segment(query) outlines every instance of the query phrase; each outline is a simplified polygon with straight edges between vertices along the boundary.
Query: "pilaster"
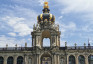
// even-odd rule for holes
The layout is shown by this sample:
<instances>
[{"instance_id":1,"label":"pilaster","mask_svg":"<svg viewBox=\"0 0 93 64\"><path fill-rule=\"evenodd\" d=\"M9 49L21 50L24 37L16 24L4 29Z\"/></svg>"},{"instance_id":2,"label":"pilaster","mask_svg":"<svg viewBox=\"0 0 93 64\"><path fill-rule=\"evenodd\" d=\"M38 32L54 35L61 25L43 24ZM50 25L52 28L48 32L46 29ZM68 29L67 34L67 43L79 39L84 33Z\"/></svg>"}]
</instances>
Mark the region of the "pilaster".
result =
<instances>
[{"instance_id":1,"label":"pilaster","mask_svg":"<svg viewBox=\"0 0 93 64\"><path fill-rule=\"evenodd\" d=\"M28 56L26 54L24 57L24 64L28 64Z\"/></svg>"},{"instance_id":2,"label":"pilaster","mask_svg":"<svg viewBox=\"0 0 93 64\"><path fill-rule=\"evenodd\" d=\"M56 58L57 60L56 55L54 55L54 58L55 64L57 63L56 60L57 62Z\"/></svg>"},{"instance_id":3,"label":"pilaster","mask_svg":"<svg viewBox=\"0 0 93 64\"><path fill-rule=\"evenodd\" d=\"M13 64L17 64L17 56L15 54Z\"/></svg>"},{"instance_id":4,"label":"pilaster","mask_svg":"<svg viewBox=\"0 0 93 64\"><path fill-rule=\"evenodd\" d=\"M75 59L76 64L78 64L78 54L77 56L76 54Z\"/></svg>"},{"instance_id":5,"label":"pilaster","mask_svg":"<svg viewBox=\"0 0 93 64\"><path fill-rule=\"evenodd\" d=\"M59 54L58 57L58 64L60 64Z\"/></svg>"},{"instance_id":6,"label":"pilaster","mask_svg":"<svg viewBox=\"0 0 93 64\"><path fill-rule=\"evenodd\" d=\"M67 64L69 64L69 55L67 55Z\"/></svg>"},{"instance_id":7,"label":"pilaster","mask_svg":"<svg viewBox=\"0 0 93 64\"><path fill-rule=\"evenodd\" d=\"M88 55L85 55L85 64L88 64Z\"/></svg>"},{"instance_id":8,"label":"pilaster","mask_svg":"<svg viewBox=\"0 0 93 64\"><path fill-rule=\"evenodd\" d=\"M4 64L7 64L7 56L5 54L4 59Z\"/></svg>"}]
</instances>

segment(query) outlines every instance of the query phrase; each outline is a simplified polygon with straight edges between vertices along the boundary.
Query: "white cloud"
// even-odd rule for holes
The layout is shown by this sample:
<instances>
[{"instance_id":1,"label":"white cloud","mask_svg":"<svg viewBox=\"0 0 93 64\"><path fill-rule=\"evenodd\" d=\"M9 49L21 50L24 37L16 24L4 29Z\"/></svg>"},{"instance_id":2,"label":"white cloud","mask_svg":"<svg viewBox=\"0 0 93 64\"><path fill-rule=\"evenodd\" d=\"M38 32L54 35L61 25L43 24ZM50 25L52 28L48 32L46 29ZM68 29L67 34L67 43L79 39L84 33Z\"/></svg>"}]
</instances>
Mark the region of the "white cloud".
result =
<instances>
[{"instance_id":1,"label":"white cloud","mask_svg":"<svg viewBox=\"0 0 93 64\"><path fill-rule=\"evenodd\" d=\"M10 36L14 36L15 38L16 34L17 33L13 33L12 32L8 33Z\"/></svg>"},{"instance_id":2,"label":"white cloud","mask_svg":"<svg viewBox=\"0 0 93 64\"><path fill-rule=\"evenodd\" d=\"M50 0L38 0L39 3L41 3L39 4L43 6L44 4L44 2L48 2Z\"/></svg>"},{"instance_id":3,"label":"white cloud","mask_svg":"<svg viewBox=\"0 0 93 64\"><path fill-rule=\"evenodd\" d=\"M40 5L40 6L44 4L44 1L49 1L47 0L13 0L13 1L21 4L22 5L32 6L30 5L34 6L38 6L39 3ZM37 5L34 5L35 4Z\"/></svg>"},{"instance_id":4,"label":"white cloud","mask_svg":"<svg viewBox=\"0 0 93 64\"><path fill-rule=\"evenodd\" d=\"M59 20L63 18L63 16L59 16L58 18Z\"/></svg>"},{"instance_id":5,"label":"white cloud","mask_svg":"<svg viewBox=\"0 0 93 64\"><path fill-rule=\"evenodd\" d=\"M75 31L77 31L77 27L76 23L70 21L67 23L63 23L63 22L59 20L55 22L57 23L55 24L59 24L59 27L62 34L61 33L61 38L68 38L68 36L71 37L69 36L73 36Z\"/></svg>"},{"instance_id":6,"label":"white cloud","mask_svg":"<svg viewBox=\"0 0 93 64\"><path fill-rule=\"evenodd\" d=\"M2 7L0 13L2 13L3 17L6 16L14 17L19 17L21 21L22 19L25 20L26 20L25 23L31 26L33 25L30 25L36 23L37 19L38 12L34 11L36 10L30 9L33 7L29 8L17 5L13 6L15 5L11 6L13 5L8 6L6 4L3 9ZM5 11L4 13L2 12ZM14 19L17 20L16 18ZM11 8L11 9L10 10L10 8ZM19 19L18 18L18 20L19 20Z\"/></svg>"},{"instance_id":7,"label":"white cloud","mask_svg":"<svg viewBox=\"0 0 93 64\"><path fill-rule=\"evenodd\" d=\"M71 34L69 31L70 28L70 32L71 31L75 31L76 29L76 33L75 32L72 33L73 36L73 34L74 33L76 36L80 36L78 35L77 34L77 33L81 33L82 35L81 34L80 38L84 38L85 36L85 38L92 37L91 35L93 34L91 34L93 31L93 0L58 0L55 2L57 2L62 6L58 6L61 8L61 13L65 15L64 16L63 19L64 17L63 21L65 18L65 20L70 18L68 17L69 15L73 17L69 17L72 18L69 20L73 20L71 21L75 20L75 24L72 23L72 27L69 23L68 25L63 23L61 23L63 24L59 26L64 28L61 29L62 33L62 36L65 37L65 33L69 34L69 32L71 36ZM75 25L76 23L77 27Z\"/></svg>"},{"instance_id":8,"label":"white cloud","mask_svg":"<svg viewBox=\"0 0 93 64\"><path fill-rule=\"evenodd\" d=\"M1 36L0 37L0 47L6 47L6 44L8 44L8 47L15 47L16 43L18 46L18 47L22 45L25 45L25 39L19 40L15 38L11 37L7 37L3 35Z\"/></svg>"},{"instance_id":9,"label":"white cloud","mask_svg":"<svg viewBox=\"0 0 93 64\"><path fill-rule=\"evenodd\" d=\"M56 1L65 6L63 10L63 13L76 12L93 12L93 7L92 9L93 5L93 0L58 0Z\"/></svg>"},{"instance_id":10,"label":"white cloud","mask_svg":"<svg viewBox=\"0 0 93 64\"><path fill-rule=\"evenodd\" d=\"M18 33L20 35L18 36L23 36L30 35L30 33L32 30L28 25L24 23L24 20L26 19L17 17L12 17L6 16L8 17L3 18L3 21L7 23L12 29L13 27L13 31ZM13 35L13 34L12 33L12 35Z\"/></svg>"},{"instance_id":11,"label":"white cloud","mask_svg":"<svg viewBox=\"0 0 93 64\"><path fill-rule=\"evenodd\" d=\"M62 33L68 31L68 30L75 31L76 29L76 24L74 22L70 22L67 24L59 24L61 28L60 28Z\"/></svg>"},{"instance_id":12,"label":"white cloud","mask_svg":"<svg viewBox=\"0 0 93 64\"><path fill-rule=\"evenodd\" d=\"M44 0L39 0L38 3L39 1L40 5L44 5Z\"/></svg>"},{"instance_id":13,"label":"white cloud","mask_svg":"<svg viewBox=\"0 0 93 64\"><path fill-rule=\"evenodd\" d=\"M37 22L37 15L39 14L32 9L23 7L18 5L12 6L13 5L7 6L5 4L4 8L1 8L0 14L1 12L2 14L3 16L2 18L0 15L0 18L2 23L2 27L1 29L0 27L1 31L4 25L4 28L7 28L12 29L7 31L11 31L9 32L13 31L11 32L14 33L16 32L18 36L25 36L30 35L31 32L33 27L33 24ZM5 13L2 13L3 11L5 11Z\"/></svg>"}]
</instances>

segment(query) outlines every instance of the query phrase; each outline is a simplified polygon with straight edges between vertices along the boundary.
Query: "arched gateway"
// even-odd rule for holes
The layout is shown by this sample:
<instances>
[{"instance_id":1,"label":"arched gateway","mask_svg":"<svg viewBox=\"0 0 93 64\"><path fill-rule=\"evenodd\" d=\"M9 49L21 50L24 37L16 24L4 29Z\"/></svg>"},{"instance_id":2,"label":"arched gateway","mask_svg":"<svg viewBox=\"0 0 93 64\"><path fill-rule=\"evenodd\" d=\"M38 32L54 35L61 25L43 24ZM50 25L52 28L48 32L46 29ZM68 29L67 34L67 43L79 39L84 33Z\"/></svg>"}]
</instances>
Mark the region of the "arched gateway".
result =
<instances>
[{"instance_id":1,"label":"arched gateway","mask_svg":"<svg viewBox=\"0 0 93 64\"><path fill-rule=\"evenodd\" d=\"M93 46L90 46L90 42L87 47L85 43L84 46L76 46L78 44L75 44L75 46L70 46L68 48L67 43L68 42L65 42L65 46L61 47L60 46L60 36L59 25L55 24L55 16L53 14L49 13L50 11L48 4L48 2L44 2L44 9L42 10L43 12L42 14L38 15L37 20L37 24L33 26L33 31L31 32L32 40L32 47L27 47L27 43L26 42L25 47L19 47L16 45L15 45L16 47L8 47L8 46L7 44L5 48L1 47L3 48L0 47L0 64L93 64ZM48 47L43 47L46 46L46 44L49 44L50 42L50 46ZM48 42L44 41L45 38L46 40L46 37L49 41ZM55 13L59 13L58 10L55 10ZM61 38L61 44L63 44L63 40ZM55 8L56 6L54 5L51 7ZM33 4L37 5L36 3ZM62 6L61 9L59 6L60 10L61 10ZM7 19L9 19L8 16ZM17 19L18 21L17 17L15 20ZM33 22L34 23L32 20L31 23ZM70 36L67 37L70 38ZM23 45L22 42L21 44ZM4 20L6 20L5 18ZM61 26L60 28L62 28ZM27 28L26 30L28 30ZM0 42L2 42L1 40ZM25 28L24 29L25 31ZM65 38L64 39L65 41Z\"/></svg>"},{"instance_id":2,"label":"arched gateway","mask_svg":"<svg viewBox=\"0 0 93 64\"><path fill-rule=\"evenodd\" d=\"M52 57L47 53L46 53L42 55L41 58L41 64L52 64Z\"/></svg>"},{"instance_id":3,"label":"arched gateway","mask_svg":"<svg viewBox=\"0 0 93 64\"><path fill-rule=\"evenodd\" d=\"M35 58L33 59L37 61L33 63L35 64L59 64L58 60L59 62L59 54L55 54L56 51L59 51L54 49L58 49L60 46L60 36L59 25L55 24L55 16L49 13L50 11L48 4L48 2L45 2L44 5L43 13L41 14L37 17L37 22L38 20L36 27L34 24L33 28L33 32L31 33L32 37L32 45L36 53L34 53ZM44 37L45 38L48 38L50 41L45 43L48 43L50 42L50 46L48 47L44 47L43 44L44 43L46 42L43 42ZM52 56L48 53L45 52L49 52L48 51L52 54L54 54ZM45 53L43 55L39 54L40 53ZM40 51L41 50L43 51ZM55 63L52 63L53 62Z\"/></svg>"},{"instance_id":4,"label":"arched gateway","mask_svg":"<svg viewBox=\"0 0 93 64\"><path fill-rule=\"evenodd\" d=\"M38 23L37 23L36 27L34 24L33 28L33 32L31 33L32 37L32 45L33 47L37 47L41 49L43 48L43 39L45 38L49 38L50 40L50 47L59 47L60 45L60 36L59 25L55 24L55 16L49 13L50 11L48 4L48 2L45 2L44 5L43 14L40 14L37 18Z\"/></svg>"}]
</instances>

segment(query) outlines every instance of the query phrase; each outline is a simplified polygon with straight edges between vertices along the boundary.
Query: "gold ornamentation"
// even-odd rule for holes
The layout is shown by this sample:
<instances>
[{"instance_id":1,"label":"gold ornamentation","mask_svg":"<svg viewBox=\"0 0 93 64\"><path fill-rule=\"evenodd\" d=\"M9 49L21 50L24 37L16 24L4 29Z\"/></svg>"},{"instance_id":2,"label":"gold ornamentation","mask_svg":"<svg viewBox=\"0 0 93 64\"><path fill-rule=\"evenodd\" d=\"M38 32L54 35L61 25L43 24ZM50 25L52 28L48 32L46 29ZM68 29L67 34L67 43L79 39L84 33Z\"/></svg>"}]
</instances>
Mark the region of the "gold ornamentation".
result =
<instances>
[{"instance_id":1,"label":"gold ornamentation","mask_svg":"<svg viewBox=\"0 0 93 64\"><path fill-rule=\"evenodd\" d=\"M55 21L55 17L54 15L54 20L52 21Z\"/></svg>"},{"instance_id":2,"label":"gold ornamentation","mask_svg":"<svg viewBox=\"0 0 93 64\"><path fill-rule=\"evenodd\" d=\"M50 22L52 18L52 14L50 14Z\"/></svg>"},{"instance_id":3,"label":"gold ornamentation","mask_svg":"<svg viewBox=\"0 0 93 64\"><path fill-rule=\"evenodd\" d=\"M40 15L41 20L43 20L43 14Z\"/></svg>"}]
</instances>

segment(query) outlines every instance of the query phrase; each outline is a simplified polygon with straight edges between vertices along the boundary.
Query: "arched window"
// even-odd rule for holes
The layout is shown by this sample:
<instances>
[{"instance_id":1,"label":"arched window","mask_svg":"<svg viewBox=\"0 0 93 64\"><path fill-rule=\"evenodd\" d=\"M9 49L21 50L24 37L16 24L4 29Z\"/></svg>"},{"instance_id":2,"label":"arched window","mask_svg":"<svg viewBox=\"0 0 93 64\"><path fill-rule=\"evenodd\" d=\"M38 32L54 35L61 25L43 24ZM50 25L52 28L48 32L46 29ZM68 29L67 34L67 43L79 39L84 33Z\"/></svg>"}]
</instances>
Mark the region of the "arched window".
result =
<instances>
[{"instance_id":1,"label":"arched window","mask_svg":"<svg viewBox=\"0 0 93 64\"><path fill-rule=\"evenodd\" d=\"M0 64L3 64L4 62L4 61L3 57L0 57Z\"/></svg>"},{"instance_id":2,"label":"arched window","mask_svg":"<svg viewBox=\"0 0 93 64\"><path fill-rule=\"evenodd\" d=\"M7 64L13 64L13 57L8 57L7 62Z\"/></svg>"},{"instance_id":3,"label":"arched window","mask_svg":"<svg viewBox=\"0 0 93 64\"><path fill-rule=\"evenodd\" d=\"M80 55L78 58L79 62L79 64L85 64L85 60L84 56Z\"/></svg>"},{"instance_id":4,"label":"arched window","mask_svg":"<svg viewBox=\"0 0 93 64\"><path fill-rule=\"evenodd\" d=\"M88 60L89 64L93 64L93 55L90 55L88 58Z\"/></svg>"},{"instance_id":5,"label":"arched window","mask_svg":"<svg viewBox=\"0 0 93 64\"><path fill-rule=\"evenodd\" d=\"M69 64L75 64L75 58L72 54L70 57L69 55Z\"/></svg>"},{"instance_id":6,"label":"arched window","mask_svg":"<svg viewBox=\"0 0 93 64\"><path fill-rule=\"evenodd\" d=\"M23 57L21 56L20 55L17 59L17 64L23 64Z\"/></svg>"}]
</instances>

